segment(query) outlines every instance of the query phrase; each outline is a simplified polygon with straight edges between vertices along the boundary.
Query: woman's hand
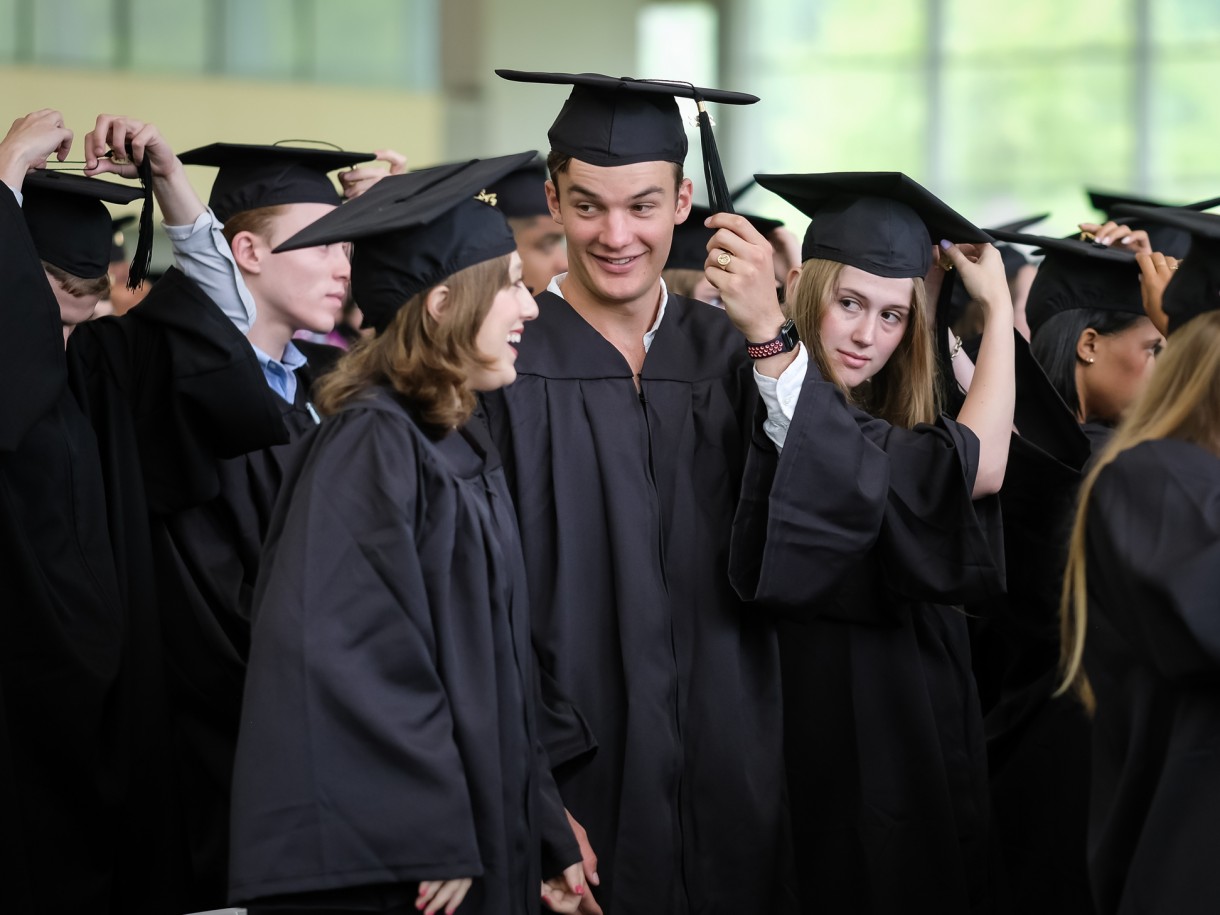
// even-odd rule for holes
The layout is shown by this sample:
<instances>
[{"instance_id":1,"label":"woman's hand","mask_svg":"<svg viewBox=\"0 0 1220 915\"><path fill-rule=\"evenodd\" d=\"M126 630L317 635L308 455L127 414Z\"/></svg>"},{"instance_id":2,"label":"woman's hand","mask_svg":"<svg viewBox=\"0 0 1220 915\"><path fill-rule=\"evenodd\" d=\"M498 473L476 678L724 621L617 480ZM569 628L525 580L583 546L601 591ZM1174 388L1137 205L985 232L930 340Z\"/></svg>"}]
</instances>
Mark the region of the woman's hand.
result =
<instances>
[{"instance_id":1,"label":"woman's hand","mask_svg":"<svg viewBox=\"0 0 1220 915\"><path fill-rule=\"evenodd\" d=\"M1141 272L1140 283L1144 310L1156 329L1163 336L1168 337L1168 318L1164 311L1162 302L1164 290L1180 264L1176 258L1157 252L1136 254L1136 260Z\"/></svg>"},{"instance_id":2,"label":"woman's hand","mask_svg":"<svg viewBox=\"0 0 1220 915\"><path fill-rule=\"evenodd\" d=\"M942 249L959 273L960 280L971 299L980 303L988 320L999 311L1008 314L1011 321L1012 303L1002 259L997 249L991 244L974 245L968 244L954 245L941 241Z\"/></svg>"},{"instance_id":3,"label":"woman's hand","mask_svg":"<svg viewBox=\"0 0 1220 915\"><path fill-rule=\"evenodd\" d=\"M420 910L427 915L431 915L443 909L447 915L452 915L464 899L472 885L472 878L456 878L442 881L422 881L419 886L419 892L415 905L416 909Z\"/></svg>"},{"instance_id":4,"label":"woman's hand","mask_svg":"<svg viewBox=\"0 0 1220 915\"><path fill-rule=\"evenodd\" d=\"M591 895L585 883L584 866L580 861L564 870L562 876L549 879L542 884L541 893L542 900L550 910L558 912L574 913L582 909L582 905Z\"/></svg>"},{"instance_id":5,"label":"woman's hand","mask_svg":"<svg viewBox=\"0 0 1220 915\"><path fill-rule=\"evenodd\" d=\"M763 342L774 338L785 319L776 294L772 246L743 216L733 214L719 213L707 218L705 226L717 230L708 244L709 255L705 263L705 276L716 289L731 320L750 342Z\"/></svg>"},{"instance_id":6,"label":"woman's hand","mask_svg":"<svg viewBox=\"0 0 1220 915\"><path fill-rule=\"evenodd\" d=\"M1140 229L1132 230L1129 226L1117 223L1111 220L1103 224L1085 223L1077 224L1083 232L1093 235L1096 243L1135 253L1152 253L1152 248L1147 231Z\"/></svg>"},{"instance_id":7,"label":"woman's hand","mask_svg":"<svg viewBox=\"0 0 1220 915\"><path fill-rule=\"evenodd\" d=\"M384 168L367 164L354 167L338 175L344 198L352 199L361 195L386 176L402 174L408 170L406 157L394 150L385 149L375 151L375 160L390 164L388 171Z\"/></svg>"}]
</instances>

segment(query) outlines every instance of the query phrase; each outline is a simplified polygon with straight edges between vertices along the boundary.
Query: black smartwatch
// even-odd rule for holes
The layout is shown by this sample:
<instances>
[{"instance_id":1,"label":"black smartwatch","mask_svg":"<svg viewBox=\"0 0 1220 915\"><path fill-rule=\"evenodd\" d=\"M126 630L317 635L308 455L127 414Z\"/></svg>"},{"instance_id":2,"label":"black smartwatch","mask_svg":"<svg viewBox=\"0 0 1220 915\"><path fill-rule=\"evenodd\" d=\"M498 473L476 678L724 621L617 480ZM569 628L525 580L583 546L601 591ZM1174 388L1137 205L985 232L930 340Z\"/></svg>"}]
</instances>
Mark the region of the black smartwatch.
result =
<instances>
[{"instance_id":1,"label":"black smartwatch","mask_svg":"<svg viewBox=\"0 0 1220 915\"><path fill-rule=\"evenodd\" d=\"M760 343L752 343L747 341L746 348L749 357L756 360L766 358L794 350L799 342L799 336L793 320L788 318L781 327L778 334L774 339Z\"/></svg>"}]
</instances>

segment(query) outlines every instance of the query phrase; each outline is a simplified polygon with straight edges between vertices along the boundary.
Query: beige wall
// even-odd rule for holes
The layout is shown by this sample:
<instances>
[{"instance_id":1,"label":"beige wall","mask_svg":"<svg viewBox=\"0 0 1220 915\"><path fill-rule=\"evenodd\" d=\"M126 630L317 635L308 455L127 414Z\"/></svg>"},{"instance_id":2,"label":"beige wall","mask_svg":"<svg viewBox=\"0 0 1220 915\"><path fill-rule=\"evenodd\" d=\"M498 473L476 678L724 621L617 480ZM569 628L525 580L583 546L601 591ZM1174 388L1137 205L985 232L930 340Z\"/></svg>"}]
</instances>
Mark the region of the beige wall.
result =
<instances>
[{"instance_id":1,"label":"beige wall","mask_svg":"<svg viewBox=\"0 0 1220 915\"><path fill-rule=\"evenodd\" d=\"M352 150L397 149L415 163L430 164L443 160L444 114L440 96L378 89L347 88L214 78L198 79L75 70L0 66L0 120L5 125L29 111L46 106L60 109L79 140L91 129L98 112L126 114L156 123L176 151L216 141L268 143L286 139L324 140ZM202 194L210 186L213 169L187 169Z\"/></svg>"}]
</instances>

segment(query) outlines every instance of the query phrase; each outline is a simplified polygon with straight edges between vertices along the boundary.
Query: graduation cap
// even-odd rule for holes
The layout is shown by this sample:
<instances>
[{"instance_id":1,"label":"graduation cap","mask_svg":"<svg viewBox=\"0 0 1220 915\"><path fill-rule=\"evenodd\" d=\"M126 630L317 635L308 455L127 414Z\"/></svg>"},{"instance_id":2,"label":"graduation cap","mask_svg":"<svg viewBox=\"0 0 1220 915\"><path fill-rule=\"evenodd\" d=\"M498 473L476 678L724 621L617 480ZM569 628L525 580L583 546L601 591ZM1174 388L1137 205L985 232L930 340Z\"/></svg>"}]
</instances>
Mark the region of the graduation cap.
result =
<instances>
[{"instance_id":1,"label":"graduation cap","mask_svg":"<svg viewBox=\"0 0 1220 915\"><path fill-rule=\"evenodd\" d=\"M501 211L493 205L486 187L528 162L537 155L535 151L520 154L439 166L431 169L383 178L365 193L326 214L276 248L275 252L354 240L351 281L353 296L365 316L366 324L383 332L399 309L411 297L460 270L515 251L516 242Z\"/></svg>"},{"instance_id":2,"label":"graduation cap","mask_svg":"<svg viewBox=\"0 0 1220 915\"><path fill-rule=\"evenodd\" d=\"M106 275L110 266L114 229L111 214L102 203L127 204L144 197L144 190L139 186L43 169L28 172L23 181L23 214L40 258L71 275L85 279L92 279Z\"/></svg>"},{"instance_id":3,"label":"graduation cap","mask_svg":"<svg viewBox=\"0 0 1220 915\"><path fill-rule=\"evenodd\" d=\"M494 205L508 218L524 218L550 215L544 186L548 176L544 161L536 157L487 187L487 192L495 197Z\"/></svg>"},{"instance_id":4,"label":"graduation cap","mask_svg":"<svg viewBox=\"0 0 1220 915\"><path fill-rule=\"evenodd\" d=\"M802 244L801 261L817 258L839 262L885 277L924 277L932 266L932 246L942 238L953 242L986 243L993 239L903 172L839 172L813 174L755 175L759 185L775 193L812 218Z\"/></svg>"},{"instance_id":5,"label":"graduation cap","mask_svg":"<svg viewBox=\"0 0 1220 915\"><path fill-rule=\"evenodd\" d=\"M1134 254L1081 239L1077 236L1056 238L998 230L991 230L996 240L1036 247L1044 257L1029 292L1026 305L1026 312L1032 338L1048 319L1062 312L1077 309L1099 310L1140 315L1144 314L1139 283L1139 270Z\"/></svg>"},{"instance_id":6,"label":"graduation cap","mask_svg":"<svg viewBox=\"0 0 1220 915\"><path fill-rule=\"evenodd\" d=\"M1086 192L1093 207L1103 213L1105 219L1129 225L1133 229L1143 229L1148 232L1150 242L1154 250L1180 259L1185 257L1190 247L1190 233L1180 228L1139 218L1131 219L1132 213L1122 215L1119 211L1129 207L1160 208L1166 207L1199 211L1211 209L1220 205L1220 197L1211 198L1179 207L1149 198L1130 194L1109 192L1090 189Z\"/></svg>"},{"instance_id":7,"label":"graduation cap","mask_svg":"<svg viewBox=\"0 0 1220 915\"><path fill-rule=\"evenodd\" d=\"M1006 243L996 244L1005 268L1006 278L1011 282L1020 268L1027 266L1032 262L1020 251ZM1011 221L985 230L990 235L996 237L996 232L1023 232L1032 226L1049 218L1050 213L1042 213Z\"/></svg>"},{"instance_id":8,"label":"graduation cap","mask_svg":"<svg viewBox=\"0 0 1220 915\"><path fill-rule=\"evenodd\" d=\"M686 269L702 271L708 255L707 246L716 231L705 226L703 222L713 214L712 208L694 204L691 209L688 218L674 228L673 239L665 269ZM783 226L784 222L758 216L743 214L748 221L765 237L777 228Z\"/></svg>"},{"instance_id":9,"label":"graduation cap","mask_svg":"<svg viewBox=\"0 0 1220 915\"><path fill-rule=\"evenodd\" d=\"M219 168L210 193L209 204L218 219L223 223L237 213L253 209L288 204L313 203L340 204L341 198L328 172L376 159L375 154L321 148L272 145L214 143L184 152L178 157L183 164L213 166Z\"/></svg>"},{"instance_id":10,"label":"graduation cap","mask_svg":"<svg viewBox=\"0 0 1220 915\"><path fill-rule=\"evenodd\" d=\"M1168 226L1186 232L1191 239L1190 256L1181 261L1177 270L1163 292L1162 306L1168 320L1168 330L1171 335L1192 318L1206 312L1220 309L1220 216L1182 208L1124 206L1115 210L1124 216L1133 215L1158 225Z\"/></svg>"},{"instance_id":11,"label":"graduation cap","mask_svg":"<svg viewBox=\"0 0 1220 915\"><path fill-rule=\"evenodd\" d=\"M547 134L553 150L594 166L611 167L651 161L684 163L688 148L685 129L675 98L692 98L697 104L706 181L713 212L732 212L732 204L705 106L706 102L742 105L757 103L758 97L743 93L698 87L682 82L614 77L591 73L578 74L537 72L497 69L499 77L518 82L571 85L573 89Z\"/></svg>"}]
</instances>

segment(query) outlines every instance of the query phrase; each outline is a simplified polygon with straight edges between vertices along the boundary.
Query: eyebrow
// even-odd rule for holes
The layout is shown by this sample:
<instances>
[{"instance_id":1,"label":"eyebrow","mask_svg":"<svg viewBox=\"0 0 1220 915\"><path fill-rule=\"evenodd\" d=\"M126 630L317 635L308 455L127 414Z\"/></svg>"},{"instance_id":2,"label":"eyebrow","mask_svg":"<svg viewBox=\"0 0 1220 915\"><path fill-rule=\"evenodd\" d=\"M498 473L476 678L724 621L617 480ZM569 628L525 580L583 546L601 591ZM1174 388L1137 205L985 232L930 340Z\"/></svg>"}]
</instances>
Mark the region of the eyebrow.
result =
<instances>
[{"instance_id":1,"label":"eyebrow","mask_svg":"<svg viewBox=\"0 0 1220 915\"><path fill-rule=\"evenodd\" d=\"M860 300L871 304L873 300L868 296L850 287L840 287L838 291L839 296L849 295ZM910 310L910 302L901 302L888 305L878 306L887 309L895 309Z\"/></svg>"},{"instance_id":2,"label":"eyebrow","mask_svg":"<svg viewBox=\"0 0 1220 915\"><path fill-rule=\"evenodd\" d=\"M595 192L583 186L576 184L569 186L569 193L579 194L595 201L600 201L600 196ZM664 189L659 186L653 186L635 193L630 199L635 200L654 195L664 193Z\"/></svg>"}]
</instances>

